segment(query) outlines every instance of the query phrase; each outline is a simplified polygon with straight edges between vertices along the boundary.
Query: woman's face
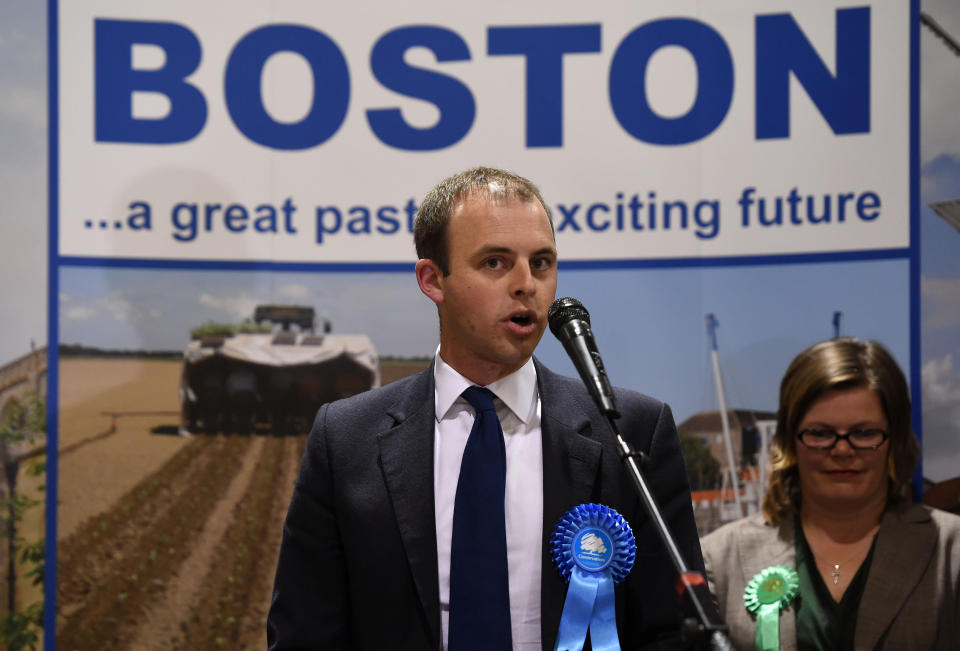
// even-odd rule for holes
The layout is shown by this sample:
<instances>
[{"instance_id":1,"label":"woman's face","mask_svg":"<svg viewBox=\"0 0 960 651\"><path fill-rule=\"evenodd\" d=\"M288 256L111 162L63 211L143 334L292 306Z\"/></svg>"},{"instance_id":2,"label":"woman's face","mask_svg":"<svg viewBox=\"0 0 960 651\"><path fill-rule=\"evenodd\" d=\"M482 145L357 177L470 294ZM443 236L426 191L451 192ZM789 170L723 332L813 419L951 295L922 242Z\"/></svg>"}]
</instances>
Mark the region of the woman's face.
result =
<instances>
[{"instance_id":1,"label":"woman's face","mask_svg":"<svg viewBox=\"0 0 960 651\"><path fill-rule=\"evenodd\" d=\"M871 505L883 505L887 497L887 460L890 444L888 439L876 450L855 449L845 440L838 440L830 450L809 448L797 439L796 444L797 461L803 504L814 504L827 508L843 508L858 509ZM852 388L827 392L814 402L800 422L798 432L808 429L833 430L841 435L853 430L881 429L887 431L888 424L879 398L873 390L866 388Z\"/></svg>"}]
</instances>

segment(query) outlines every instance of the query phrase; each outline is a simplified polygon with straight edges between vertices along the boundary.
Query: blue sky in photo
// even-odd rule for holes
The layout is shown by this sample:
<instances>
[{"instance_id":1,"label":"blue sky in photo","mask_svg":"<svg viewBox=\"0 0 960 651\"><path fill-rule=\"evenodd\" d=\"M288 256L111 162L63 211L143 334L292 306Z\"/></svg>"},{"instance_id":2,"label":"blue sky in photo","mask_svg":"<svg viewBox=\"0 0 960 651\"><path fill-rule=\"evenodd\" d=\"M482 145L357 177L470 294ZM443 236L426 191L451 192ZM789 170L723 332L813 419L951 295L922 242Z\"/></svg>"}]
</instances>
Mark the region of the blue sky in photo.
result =
<instances>
[{"instance_id":1,"label":"blue sky in photo","mask_svg":"<svg viewBox=\"0 0 960 651\"><path fill-rule=\"evenodd\" d=\"M590 311L595 334L613 382L668 400L680 420L717 405L711 367L705 316L712 312L719 321L719 350L730 406L775 410L777 384L791 357L808 345L833 335L832 312L843 311L841 333L882 340L905 368L909 367L907 261L884 261L680 269L604 270L561 270L558 294L578 297ZM110 348L182 349L187 343L190 329L207 321L234 322L250 317L259 303L293 303L314 306L319 316L331 320L334 332L368 334L381 356L432 356L439 340L435 307L419 291L412 272L376 273L311 273L110 269L81 267L61 269L60 321L61 341ZM537 353L549 366L568 374L576 373L559 343L548 332Z\"/></svg>"}]
</instances>

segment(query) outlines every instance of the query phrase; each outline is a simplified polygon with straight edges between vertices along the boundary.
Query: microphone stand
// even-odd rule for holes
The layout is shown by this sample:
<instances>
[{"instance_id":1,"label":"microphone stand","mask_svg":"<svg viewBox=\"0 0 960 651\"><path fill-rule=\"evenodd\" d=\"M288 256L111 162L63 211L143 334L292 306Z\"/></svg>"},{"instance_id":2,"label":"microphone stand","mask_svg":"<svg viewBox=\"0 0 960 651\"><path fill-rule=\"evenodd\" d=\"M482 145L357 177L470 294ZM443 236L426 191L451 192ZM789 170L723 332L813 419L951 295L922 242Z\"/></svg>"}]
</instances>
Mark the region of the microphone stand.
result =
<instances>
[{"instance_id":1,"label":"microphone stand","mask_svg":"<svg viewBox=\"0 0 960 651\"><path fill-rule=\"evenodd\" d=\"M705 641L708 637L711 649L733 650L726 632L727 627L718 613L704 576L687 566L648 486L637 460L644 461L645 455L640 451L634 451L621 435L614 419L621 417L615 405L613 390L607 377L591 331L589 313L577 299L567 297L556 299L549 309L548 318L551 331L557 336L570 356L589 392L606 421L619 447L621 458L627 466L634 482L679 575L677 589L686 610L691 616L685 617L681 629L681 641L686 648L705 648Z\"/></svg>"},{"instance_id":2,"label":"microphone stand","mask_svg":"<svg viewBox=\"0 0 960 651\"><path fill-rule=\"evenodd\" d=\"M681 625L681 641L685 648L698 649L707 648L704 643L709 639L709 648L734 651L727 634L727 626L719 616L704 576L687 565L649 488L640 466L647 457L642 451L634 451L621 435L614 419L620 414L603 408L605 419L619 447L621 460L625 463L634 482L679 575L677 588L688 614Z\"/></svg>"}]
</instances>

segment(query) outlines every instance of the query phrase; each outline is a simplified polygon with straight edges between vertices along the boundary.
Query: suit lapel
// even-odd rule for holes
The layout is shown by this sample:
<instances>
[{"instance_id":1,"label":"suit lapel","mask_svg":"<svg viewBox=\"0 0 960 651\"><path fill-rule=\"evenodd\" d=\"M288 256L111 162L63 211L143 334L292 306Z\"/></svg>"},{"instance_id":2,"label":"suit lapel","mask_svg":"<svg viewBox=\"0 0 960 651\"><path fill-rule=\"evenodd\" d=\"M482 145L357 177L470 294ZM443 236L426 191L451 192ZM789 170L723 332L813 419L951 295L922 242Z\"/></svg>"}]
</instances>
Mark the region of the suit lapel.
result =
<instances>
[{"instance_id":1,"label":"suit lapel","mask_svg":"<svg viewBox=\"0 0 960 651\"><path fill-rule=\"evenodd\" d=\"M913 504L906 504L890 510L884 515L878 535L870 570L859 609L855 636L857 648L874 648L923 576L933 557L937 542L937 533L927 512Z\"/></svg>"},{"instance_id":2,"label":"suit lapel","mask_svg":"<svg viewBox=\"0 0 960 651\"><path fill-rule=\"evenodd\" d=\"M535 360L541 405L541 431L543 454L543 547L541 575L541 625L542 645L545 650L553 648L563 606L565 586L550 557L549 542L554 528L565 513L575 506L592 501L594 486L599 471L602 446L598 441L591 439L591 426L585 410L579 404L576 396L565 393L552 373Z\"/></svg>"},{"instance_id":3,"label":"suit lapel","mask_svg":"<svg viewBox=\"0 0 960 651\"><path fill-rule=\"evenodd\" d=\"M755 524L756 529L749 535L744 534L739 546L740 562L743 571L743 585L747 585L756 574L771 566L782 565L796 570L796 562L794 522L793 515L785 515L777 530L764 524L759 519ZM780 615L779 625L780 650L785 651L796 648L796 613L794 600ZM741 606L745 615L755 622L755 618L747 613L745 604L741 601Z\"/></svg>"},{"instance_id":4,"label":"suit lapel","mask_svg":"<svg viewBox=\"0 0 960 651\"><path fill-rule=\"evenodd\" d=\"M775 565L785 565L792 568L796 568L796 562L794 538L794 524L792 515L787 515L780 523L779 531L757 521L758 535L745 536L739 550L744 582L748 583L756 574L768 567Z\"/></svg>"},{"instance_id":5,"label":"suit lapel","mask_svg":"<svg viewBox=\"0 0 960 651\"><path fill-rule=\"evenodd\" d=\"M435 649L440 647L440 617L437 550L434 502L434 421L433 364L418 376L403 402L387 411L397 424L377 436L380 452L380 464L418 595L432 634Z\"/></svg>"}]
</instances>

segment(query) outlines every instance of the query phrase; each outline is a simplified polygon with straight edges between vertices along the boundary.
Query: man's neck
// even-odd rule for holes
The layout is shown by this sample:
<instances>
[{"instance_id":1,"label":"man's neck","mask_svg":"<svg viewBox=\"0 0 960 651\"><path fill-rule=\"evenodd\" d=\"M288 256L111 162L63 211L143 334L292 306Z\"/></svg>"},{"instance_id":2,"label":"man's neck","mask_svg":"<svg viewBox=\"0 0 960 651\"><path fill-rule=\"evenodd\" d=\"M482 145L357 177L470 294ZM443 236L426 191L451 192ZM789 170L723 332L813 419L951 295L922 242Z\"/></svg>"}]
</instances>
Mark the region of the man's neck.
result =
<instances>
[{"instance_id":1,"label":"man's neck","mask_svg":"<svg viewBox=\"0 0 960 651\"><path fill-rule=\"evenodd\" d=\"M467 364L445 353L442 346L438 354L448 366L470 381L480 386L486 386L515 372L531 360L528 358L518 365L503 365L490 362L486 363L481 362L477 363Z\"/></svg>"}]
</instances>

